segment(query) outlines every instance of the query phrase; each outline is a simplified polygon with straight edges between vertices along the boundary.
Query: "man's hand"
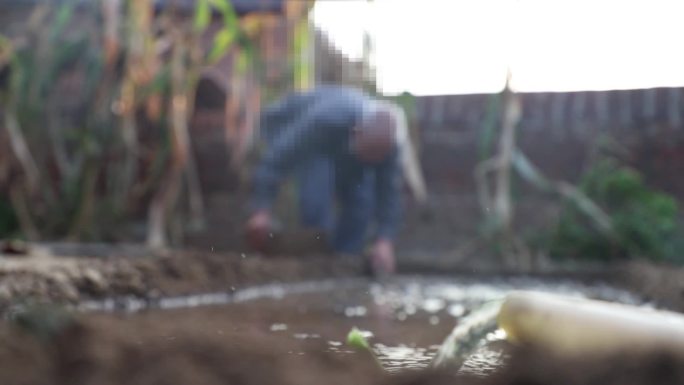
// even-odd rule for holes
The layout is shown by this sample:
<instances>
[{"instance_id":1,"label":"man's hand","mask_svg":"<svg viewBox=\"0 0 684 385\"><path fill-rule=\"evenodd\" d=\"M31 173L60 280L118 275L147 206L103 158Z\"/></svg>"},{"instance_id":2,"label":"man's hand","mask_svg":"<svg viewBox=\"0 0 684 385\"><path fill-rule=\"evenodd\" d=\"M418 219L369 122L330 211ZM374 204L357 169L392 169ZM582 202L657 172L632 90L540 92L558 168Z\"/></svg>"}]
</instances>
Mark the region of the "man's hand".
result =
<instances>
[{"instance_id":1,"label":"man's hand","mask_svg":"<svg viewBox=\"0 0 684 385\"><path fill-rule=\"evenodd\" d=\"M273 231L272 226L272 217L269 211L265 210L260 210L253 214L247 222L246 227L246 235L248 246L256 251L264 252L268 242L270 233Z\"/></svg>"},{"instance_id":2,"label":"man's hand","mask_svg":"<svg viewBox=\"0 0 684 385\"><path fill-rule=\"evenodd\" d=\"M371 252L369 257L370 259L371 266L375 275L391 275L395 273L396 267L393 244L389 239L378 239L372 247Z\"/></svg>"}]
</instances>

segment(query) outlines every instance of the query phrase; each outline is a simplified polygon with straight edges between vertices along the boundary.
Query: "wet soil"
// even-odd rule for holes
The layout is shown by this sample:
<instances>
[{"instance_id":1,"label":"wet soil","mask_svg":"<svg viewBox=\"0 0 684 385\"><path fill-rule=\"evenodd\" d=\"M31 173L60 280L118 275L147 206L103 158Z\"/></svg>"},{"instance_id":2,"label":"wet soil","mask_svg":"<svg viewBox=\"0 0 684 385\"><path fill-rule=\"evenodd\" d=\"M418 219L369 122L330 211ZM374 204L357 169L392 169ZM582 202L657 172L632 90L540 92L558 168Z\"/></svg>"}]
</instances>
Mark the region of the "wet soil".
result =
<instances>
[{"instance_id":1,"label":"wet soil","mask_svg":"<svg viewBox=\"0 0 684 385\"><path fill-rule=\"evenodd\" d=\"M449 385L458 384L509 385L536 384L585 385L684 384L684 360L675 355L655 352L647 355L629 355L570 359L550 356L547 352L510 348L508 366L488 377L455 374L450 371L411 371L393 375L379 369L370 358L361 354L341 354L325 351L325 341L303 341L294 355L289 336L276 334L243 324L226 323L227 319L210 312L192 314L171 312L172 322L161 322L158 316L144 315L134 318L92 316L76 321L49 342L41 341L22 330L6 326L0 327L0 371L4 384L53 384L58 385L101 384L105 385L126 384L187 384L208 385L231 384L388 384L418 384Z\"/></svg>"},{"instance_id":2,"label":"wet soil","mask_svg":"<svg viewBox=\"0 0 684 385\"><path fill-rule=\"evenodd\" d=\"M680 312L684 312L684 268L667 264L659 264L643 261L635 261L613 266L606 274L606 280L617 286L626 288L639 295L647 301L651 301L660 307L673 310Z\"/></svg>"},{"instance_id":3,"label":"wet soil","mask_svg":"<svg viewBox=\"0 0 684 385\"><path fill-rule=\"evenodd\" d=\"M0 378L3 384L278 384L452 384L684 384L684 360L679 356L658 351L643 357L626 352L618 357L558 358L543 352L506 346L507 364L487 378L450 370L405 370L399 373L381 370L372 357L344 346L345 333L354 325L374 333L370 341L377 350L411 352L416 367L422 367L459 319L446 317L447 305L438 314L421 311L400 319L395 308L391 316L358 302L353 294L338 289L324 295L307 293L278 300L277 296L223 306L203 306L191 309L145 310L134 314L97 312L77 313L34 303L73 304L86 300L133 296L148 300L185 294L238 291L258 284L361 276L365 268L359 260L316 256L295 258L203 252L149 253L138 249L94 251L87 257L75 257L63 249L59 256L36 249L29 255L8 256L0 259L0 303L8 319L0 324ZM586 281L605 283L627 289L656 306L684 311L684 273L681 269L647 263L629 263L583 277ZM18 315L11 311L16 304L34 304ZM547 281L559 283L560 276L548 275ZM496 278L472 275L484 280ZM451 280L465 279L454 275ZM363 317L356 317L362 309Z\"/></svg>"},{"instance_id":4,"label":"wet soil","mask_svg":"<svg viewBox=\"0 0 684 385\"><path fill-rule=\"evenodd\" d=\"M243 253L221 253L182 251L152 252L136 246L101 247L91 246L85 249L92 254L83 253L84 247L61 245L57 247L35 246L26 254L0 256L0 313L4 313L14 305L32 303L72 304L87 300L130 296L147 299L188 294L232 290L264 283L290 282L311 279L362 275L366 268L362 260L358 259L316 255L296 258L275 255L265 256Z\"/></svg>"},{"instance_id":5,"label":"wet soil","mask_svg":"<svg viewBox=\"0 0 684 385\"><path fill-rule=\"evenodd\" d=\"M0 315L16 304L43 302L63 304L79 302L85 300L132 296L143 299L232 290L267 283L294 282L327 278L368 276L368 266L362 258L325 255L314 247L312 252L297 254L273 253L262 255L247 252L241 253L183 250L151 251L138 245L116 245L51 244L26 246L18 253L0 253ZM537 270L506 270L502 263L496 268L473 265L469 260L453 262L446 256L442 262L418 256L399 255L399 273L436 275L480 277L484 280L500 276L536 276L548 279L567 278L586 283L603 282L638 293L658 306L684 312L684 269L674 266L643 261L597 265L548 266Z\"/></svg>"}]
</instances>

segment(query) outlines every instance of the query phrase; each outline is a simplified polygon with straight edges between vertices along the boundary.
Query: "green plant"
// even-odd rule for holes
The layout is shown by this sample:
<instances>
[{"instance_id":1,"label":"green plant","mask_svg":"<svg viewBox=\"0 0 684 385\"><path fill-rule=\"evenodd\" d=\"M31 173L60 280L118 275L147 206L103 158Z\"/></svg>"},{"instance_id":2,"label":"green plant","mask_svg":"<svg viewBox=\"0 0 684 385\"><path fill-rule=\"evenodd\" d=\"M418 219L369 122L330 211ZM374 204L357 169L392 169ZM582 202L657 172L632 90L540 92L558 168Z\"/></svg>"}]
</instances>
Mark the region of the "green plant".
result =
<instances>
[{"instance_id":1,"label":"green plant","mask_svg":"<svg viewBox=\"0 0 684 385\"><path fill-rule=\"evenodd\" d=\"M4 198L5 197L0 197L0 238L6 238L15 234L19 229L17 220L16 215L12 207Z\"/></svg>"},{"instance_id":2,"label":"green plant","mask_svg":"<svg viewBox=\"0 0 684 385\"><path fill-rule=\"evenodd\" d=\"M12 324L37 338L43 342L48 342L56 337L75 324L74 315L65 308L57 305L45 304L35 303L37 304L27 304L27 306L12 316L11 320Z\"/></svg>"},{"instance_id":3,"label":"green plant","mask_svg":"<svg viewBox=\"0 0 684 385\"><path fill-rule=\"evenodd\" d=\"M647 186L638 172L609 159L601 161L586 173L580 185L580 189L609 215L612 223L613 235L597 231L596 227L591 225L581 213L576 204L568 203L562 212L561 217L551 236L549 248L552 255L609 259L639 257L646 257L659 260L670 259L676 256L678 228L678 209L676 200L667 194L655 191Z\"/></svg>"},{"instance_id":4,"label":"green plant","mask_svg":"<svg viewBox=\"0 0 684 385\"><path fill-rule=\"evenodd\" d=\"M202 204L188 131L198 81L205 66L214 64L232 52L238 67L246 67L256 54L229 0L203 0L196 2L194 18L183 17L170 7L156 14L153 0L100 0L91 2L64 1L57 5L47 2L37 5L17 38L0 37L0 74L5 80L0 83L0 153L9 154L0 175L12 175L0 185L0 196L7 197L8 210L0 209L0 226L18 226L28 240L51 239L89 240L110 238L121 231L121 225L137 219L146 207L157 246L165 243L165 227L172 217L185 214L178 209L178 198L187 193L190 219L201 217ZM212 20L212 12L219 14L223 22L208 48L201 45Z\"/></svg>"},{"instance_id":5,"label":"green plant","mask_svg":"<svg viewBox=\"0 0 684 385\"><path fill-rule=\"evenodd\" d=\"M350 331L347 336L347 345L355 349L360 352L364 352L368 354L381 369L382 365L377 357L373 349L368 342L363 332L356 327L353 327Z\"/></svg>"}]
</instances>

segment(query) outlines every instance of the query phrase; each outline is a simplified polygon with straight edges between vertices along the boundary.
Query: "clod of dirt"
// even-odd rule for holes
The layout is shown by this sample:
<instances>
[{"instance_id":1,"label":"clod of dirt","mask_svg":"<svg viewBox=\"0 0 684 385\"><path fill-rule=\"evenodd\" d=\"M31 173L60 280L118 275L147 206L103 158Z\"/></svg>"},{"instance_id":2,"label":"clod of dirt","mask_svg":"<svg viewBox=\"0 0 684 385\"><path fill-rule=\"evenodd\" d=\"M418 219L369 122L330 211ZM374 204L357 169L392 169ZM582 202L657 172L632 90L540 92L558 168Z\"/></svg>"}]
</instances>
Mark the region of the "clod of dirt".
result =
<instances>
[{"instance_id":1,"label":"clod of dirt","mask_svg":"<svg viewBox=\"0 0 684 385\"><path fill-rule=\"evenodd\" d=\"M141 298L182 295L229 290L233 287L241 287L272 282L284 282L358 275L362 270L362 260L353 258L345 259L328 256L309 256L304 258L282 257L267 257L255 255L177 251L166 254L146 257L107 254L103 257L89 257L57 256L44 249L35 248L30 255L19 259L0 257L0 314L16 303L31 302L45 302L65 304L86 300L113 297L133 296Z\"/></svg>"},{"instance_id":2,"label":"clod of dirt","mask_svg":"<svg viewBox=\"0 0 684 385\"><path fill-rule=\"evenodd\" d=\"M647 354L627 352L606 356L590 355L582 357L566 358L552 355L548 352L526 348L519 348L513 352L505 369L485 381L480 382L484 385L512 385L517 384L554 385L602 385L606 384L617 385L684 384L684 357L680 354L665 351L651 352Z\"/></svg>"},{"instance_id":3,"label":"clod of dirt","mask_svg":"<svg viewBox=\"0 0 684 385\"><path fill-rule=\"evenodd\" d=\"M643 261L633 261L617 267L613 271L611 279L612 283L625 287L661 307L681 312L684 312L684 269L678 266L674 266L666 264L659 264Z\"/></svg>"},{"instance_id":4,"label":"clod of dirt","mask_svg":"<svg viewBox=\"0 0 684 385\"><path fill-rule=\"evenodd\" d=\"M0 253L9 256L24 256L28 255L30 251L29 247L27 243L20 240L9 239L11 240L4 240L0 241Z\"/></svg>"}]
</instances>

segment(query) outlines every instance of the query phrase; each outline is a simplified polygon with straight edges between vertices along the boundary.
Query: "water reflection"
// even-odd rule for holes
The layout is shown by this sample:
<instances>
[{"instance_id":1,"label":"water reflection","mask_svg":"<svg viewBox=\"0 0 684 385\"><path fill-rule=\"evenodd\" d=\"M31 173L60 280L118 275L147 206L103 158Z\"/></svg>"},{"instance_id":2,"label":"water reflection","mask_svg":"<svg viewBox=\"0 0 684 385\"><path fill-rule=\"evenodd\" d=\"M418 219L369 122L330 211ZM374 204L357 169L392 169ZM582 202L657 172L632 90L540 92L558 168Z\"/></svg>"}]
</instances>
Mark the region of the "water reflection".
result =
<instances>
[{"instance_id":1,"label":"water reflection","mask_svg":"<svg viewBox=\"0 0 684 385\"><path fill-rule=\"evenodd\" d=\"M388 346L379 343L372 346L384 369L390 372L397 372L404 369L419 369L427 367L438 350L439 346L422 347L408 346L403 344L396 346Z\"/></svg>"},{"instance_id":2,"label":"water reflection","mask_svg":"<svg viewBox=\"0 0 684 385\"><path fill-rule=\"evenodd\" d=\"M576 282L559 280L549 281L527 278L492 279L484 281L466 277L450 279L422 277L399 277L388 282L379 283L364 279L350 279L268 285L226 292L181 297L150 299L119 298L105 301L84 303L78 306L80 310L121 311L133 312L151 308L170 309L223 305L227 311L234 307L254 313L255 319L267 322L263 327L272 333L289 332L293 343L293 354L303 353L299 344L320 341L324 344L323 350L336 354L354 354L353 350L342 343L353 326L363 331L382 366L392 373L401 369L417 369L429 366L438 352L441 344L458 322L487 302L499 300L512 290L537 290L579 297L596 298L634 304L642 302L629 293L603 285L584 285ZM503 351L489 348L493 344L506 338L500 330L486 335L486 344L466 360L461 370L474 374L485 374L499 366L505 358Z\"/></svg>"}]
</instances>

